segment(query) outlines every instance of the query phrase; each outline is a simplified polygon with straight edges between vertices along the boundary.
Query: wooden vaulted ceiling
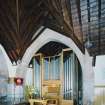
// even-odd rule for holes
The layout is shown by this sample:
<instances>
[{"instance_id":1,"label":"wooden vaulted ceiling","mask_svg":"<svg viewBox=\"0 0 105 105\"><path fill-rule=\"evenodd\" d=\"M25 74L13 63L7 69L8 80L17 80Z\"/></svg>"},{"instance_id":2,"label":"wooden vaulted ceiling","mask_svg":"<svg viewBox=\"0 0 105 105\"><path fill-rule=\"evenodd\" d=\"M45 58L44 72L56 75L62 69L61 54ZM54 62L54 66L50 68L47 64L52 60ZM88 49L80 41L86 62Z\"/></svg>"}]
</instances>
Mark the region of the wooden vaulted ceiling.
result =
<instances>
[{"instance_id":1,"label":"wooden vaulted ceiling","mask_svg":"<svg viewBox=\"0 0 105 105\"><path fill-rule=\"evenodd\" d=\"M61 43L55 42L54 41L50 41L50 42L41 47L37 53L42 53L45 57L48 56L52 56L60 54L62 51L64 49L69 48L67 46ZM46 50L45 51L45 49L46 49Z\"/></svg>"},{"instance_id":2,"label":"wooden vaulted ceiling","mask_svg":"<svg viewBox=\"0 0 105 105\"><path fill-rule=\"evenodd\" d=\"M49 28L56 31L61 33L66 36L71 38L76 44L83 53L85 52L84 43L88 38L90 38L92 43L95 45L94 48L89 48L88 50L92 56L101 54L105 54L105 51L101 49L105 49L103 44L104 42L105 37L102 37L101 32L101 30L105 28L103 26L100 21L105 17L101 17L103 12L101 4L102 4L102 1L104 2L105 0L103 0L100 2L100 0L50 0L0 0L0 42L4 47L7 53L12 61L17 61L17 60L22 58L28 46L42 33L44 29ZM97 12L96 17L93 18L95 18L98 25L98 27L96 24L92 23L91 19L93 15L96 11ZM98 6L96 7L98 8L95 12L94 7ZM91 3L93 3L92 7L91 8ZM95 30L92 34L91 30L92 31ZM97 35L97 31L98 29L98 33ZM93 8L92 10L90 9ZM103 31L104 34L104 29ZM102 45L103 47L100 46Z\"/></svg>"},{"instance_id":3,"label":"wooden vaulted ceiling","mask_svg":"<svg viewBox=\"0 0 105 105\"><path fill-rule=\"evenodd\" d=\"M39 3L39 0L6 0L0 0L0 39L1 39L0 41L6 50L8 54L11 59L17 61L15 60L21 59L27 47L33 42L34 38L32 40L32 38L34 34L38 29L41 25L43 25L44 20L43 20L48 13L45 9L43 4L41 0ZM46 12L43 12L44 11Z\"/></svg>"}]
</instances>

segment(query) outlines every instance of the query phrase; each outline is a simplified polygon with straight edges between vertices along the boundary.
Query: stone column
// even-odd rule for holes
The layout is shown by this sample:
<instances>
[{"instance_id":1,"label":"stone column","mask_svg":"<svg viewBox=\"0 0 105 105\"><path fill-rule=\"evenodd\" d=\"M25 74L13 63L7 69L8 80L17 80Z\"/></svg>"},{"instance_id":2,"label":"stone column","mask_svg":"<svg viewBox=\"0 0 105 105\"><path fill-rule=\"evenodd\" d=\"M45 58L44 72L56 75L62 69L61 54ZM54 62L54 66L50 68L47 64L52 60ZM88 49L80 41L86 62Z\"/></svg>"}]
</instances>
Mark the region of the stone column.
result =
<instances>
[{"instance_id":1,"label":"stone column","mask_svg":"<svg viewBox=\"0 0 105 105\"><path fill-rule=\"evenodd\" d=\"M93 105L94 89L94 72L92 66L92 58L90 57L89 56L87 52L84 57L84 63L83 76L83 105Z\"/></svg>"}]
</instances>

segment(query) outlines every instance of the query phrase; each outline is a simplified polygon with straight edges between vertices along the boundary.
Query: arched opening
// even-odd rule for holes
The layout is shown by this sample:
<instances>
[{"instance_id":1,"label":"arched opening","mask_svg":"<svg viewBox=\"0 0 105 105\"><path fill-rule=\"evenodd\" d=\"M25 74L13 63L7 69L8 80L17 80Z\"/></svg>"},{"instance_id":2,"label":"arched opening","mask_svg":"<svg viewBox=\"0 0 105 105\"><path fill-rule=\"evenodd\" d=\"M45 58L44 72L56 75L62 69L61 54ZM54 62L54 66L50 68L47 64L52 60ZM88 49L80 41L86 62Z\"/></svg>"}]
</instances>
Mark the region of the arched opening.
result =
<instances>
[{"instance_id":1,"label":"arched opening","mask_svg":"<svg viewBox=\"0 0 105 105\"><path fill-rule=\"evenodd\" d=\"M33 69L32 73L33 71L31 78L32 76L33 87L37 90L34 95L34 98L38 98L42 97L47 98L56 98L59 100L56 100L60 103L61 99L64 104L73 102L74 104L72 105L81 105L83 104L82 99L83 97L82 92L83 94L82 86L83 88L82 81L82 72L80 63L77 57L73 51L70 48L63 44L58 42L52 41L49 42L41 47L34 55L32 59L30 64L32 64ZM57 89L53 89L55 85L59 85L58 84L60 85L59 89L59 93L56 94L60 94L54 97L54 94L55 94ZM53 95L51 95L51 91L52 93ZM45 88L46 86L47 88L47 89ZM27 82L27 77L26 80ZM50 90L49 88L50 86ZM50 96L49 94L50 92ZM58 104L60 105L62 104ZM53 90L55 91L52 91ZM59 96L59 99L58 98Z\"/></svg>"},{"instance_id":2,"label":"arched opening","mask_svg":"<svg viewBox=\"0 0 105 105\"><path fill-rule=\"evenodd\" d=\"M43 33L28 47L22 59L22 61L20 65L18 67L16 72L16 76L19 77L23 77L25 79L27 67L28 67L30 61L34 55L42 46L51 41L59 42L64 44L73 50L78 58L79 61L81 65L82 71L83 76L82 74L83 79L82 77L83 83L83 104L85 105L86 103L86 105L90 103L91 105L93 101L94 91L94 73L92 67L92 60L88 53L87 54L87 49L84 56L84 54L82 54L82 53L73 41L69 38L64 36L59 33L56 32L49 29L45 29ZM87 91L88 90L90 91Z\"/></svg>"}]
</instances>

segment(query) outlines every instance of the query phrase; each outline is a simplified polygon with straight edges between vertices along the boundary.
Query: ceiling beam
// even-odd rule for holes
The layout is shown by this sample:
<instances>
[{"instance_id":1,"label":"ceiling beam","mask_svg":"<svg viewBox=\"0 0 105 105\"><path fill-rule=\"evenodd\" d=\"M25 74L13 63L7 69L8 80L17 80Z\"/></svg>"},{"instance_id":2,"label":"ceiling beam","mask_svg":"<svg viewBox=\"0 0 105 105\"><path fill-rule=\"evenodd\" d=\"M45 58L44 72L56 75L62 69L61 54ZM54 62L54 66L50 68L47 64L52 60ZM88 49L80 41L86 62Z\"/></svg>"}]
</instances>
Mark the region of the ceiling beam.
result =
<instances>
[{"instance_id":1,"label":"ceiling beam","mask_svg":"<svg viewBox=\"0 0 105 105\"><path fill-rule=\"evenodd\" d=\"M49 4L47 6L50 11L50 12L52 15L56 20L56 22L60 25L62 30L66 32L64 33L68 33L66 35L72 39L82 52L83 53L85 53L85 50L83 45L78 39L75 35L73 31L72 25L71 27L66 23L64 19L63 14L61 14L62 12L60 12L58 13L52 4L53 1L54 3L54 0L51 1L52 0L48 1L50 0L47 0ZM45 2L45 4L46 4L46 3ZM60 14L59 14L59 13L60 13Z\"/></svg>"},{"instance_id":2,"label":"ceiling beam","mask_svg":"<svg viewBox=\"0 0 105 105\"><path fill-rule=\"evenodd\" d=\"M80 0L76 0L77 11L78 15L79 22L81 34L82 43L83 45L84 40L83 39L82 26L81 13Z\"/></svg>"}]
</instances>

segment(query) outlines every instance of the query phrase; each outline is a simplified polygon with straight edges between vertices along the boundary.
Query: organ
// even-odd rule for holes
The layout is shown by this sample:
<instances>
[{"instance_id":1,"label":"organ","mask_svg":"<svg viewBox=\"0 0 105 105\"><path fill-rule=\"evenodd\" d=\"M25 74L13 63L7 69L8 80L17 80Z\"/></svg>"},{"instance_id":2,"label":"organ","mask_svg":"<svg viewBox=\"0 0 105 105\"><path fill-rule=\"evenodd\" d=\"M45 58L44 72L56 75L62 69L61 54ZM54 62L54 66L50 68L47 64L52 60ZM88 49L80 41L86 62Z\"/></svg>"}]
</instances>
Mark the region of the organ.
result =
<instances>
[{"instance_id":1,"label":"organ","mask_svg":"<svg viewBox=\"0 0 105 105\"><path fill-rule=\"evenodd\" d=\"M63 49L62 52L57 55L51 56L45 56L41 53L35 54L32 60L33 64L33 78L32 76L33 83L33 87L37 88L38 94L36 95L38 99L42 99L42 98L47 100L48 101L48 105L56 103L54 104L56 105L63 105L65 102L65 105L73 105L74 102L79 103L79 99L78 92L81 91L81 87L79 87L80 81L82 80L77 80L80 78L78 77L81 67L80 69L80 65L76 56L71 49L67 48L65 49ZM82 96L82 91L81 94Z\"/></svg>"}]
</instances>

